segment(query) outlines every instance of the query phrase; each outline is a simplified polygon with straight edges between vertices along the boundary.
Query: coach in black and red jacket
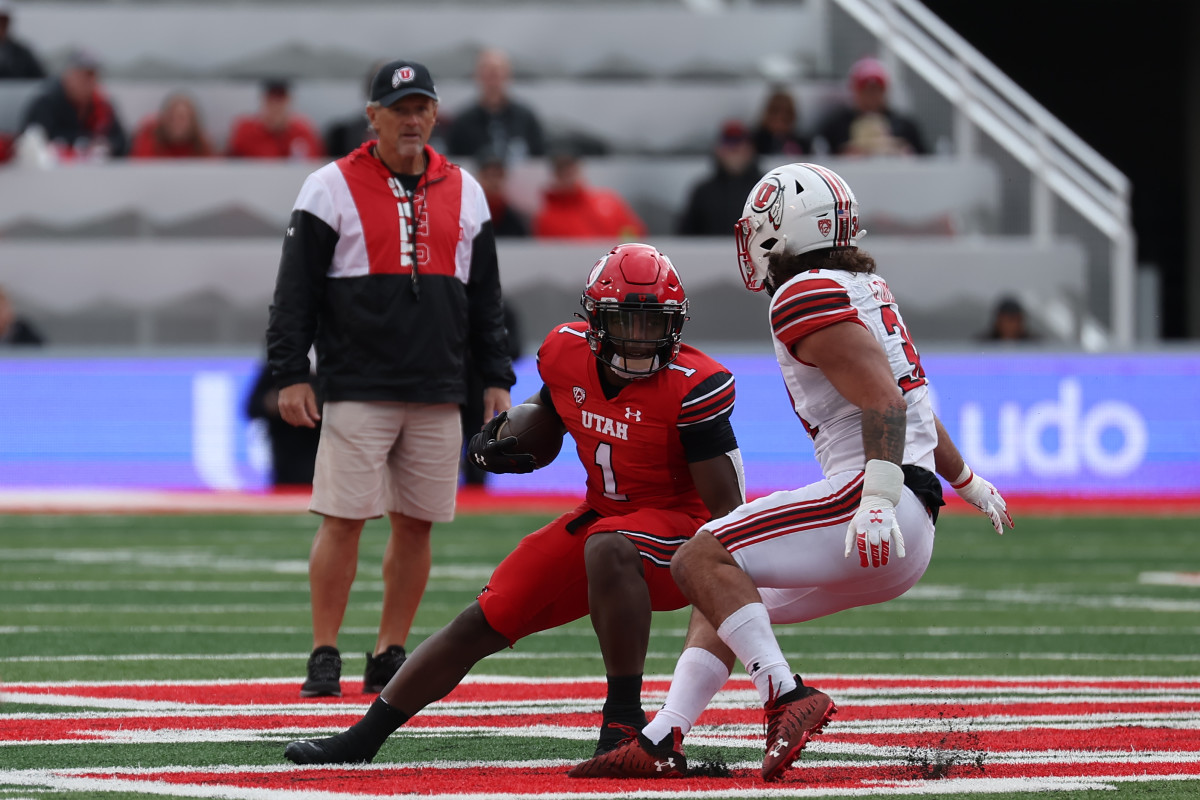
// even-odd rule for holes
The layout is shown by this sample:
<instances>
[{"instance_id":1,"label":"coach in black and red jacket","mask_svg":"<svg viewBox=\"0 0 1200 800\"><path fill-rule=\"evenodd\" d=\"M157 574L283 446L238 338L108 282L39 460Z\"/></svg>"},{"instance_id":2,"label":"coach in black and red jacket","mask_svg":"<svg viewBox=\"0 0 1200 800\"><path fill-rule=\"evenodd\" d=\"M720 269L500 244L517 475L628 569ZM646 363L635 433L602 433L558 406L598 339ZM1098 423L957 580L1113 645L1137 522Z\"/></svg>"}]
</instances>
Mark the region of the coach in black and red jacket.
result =
<instances>
[{"instance_id":1,"label":"coach in black and red jacket","mask_svg":"<svg viewBox=\"0 0 1200 800\"><path fill-rule=\"evenodd\" d=\"M515 381L507 346L494 237L485 196L476 179L427 146L437 118L437 91L424 65L404 60L385 64L373 78L366 115L378 138L309 175L300 191L286 233L267 333L269 366L280 390L279 409L287 423L307 427L322 423L310 510L324 516L311 549L309 570L314 638L301 697L340 695L341 658L336 643L357 564L358 540L366 519L388 515L392 531L383 560L384 602L377 643L367 659L363 692L379 692L405 659L404 645L429 575L431 523L453 519L462 433L458 406L466 400L464 361L467 350L484 379L484 421L511 405L509 389ZM308 380L308 351L314 340L323 407L319 408Z\"/></svg>"}]
</instances>

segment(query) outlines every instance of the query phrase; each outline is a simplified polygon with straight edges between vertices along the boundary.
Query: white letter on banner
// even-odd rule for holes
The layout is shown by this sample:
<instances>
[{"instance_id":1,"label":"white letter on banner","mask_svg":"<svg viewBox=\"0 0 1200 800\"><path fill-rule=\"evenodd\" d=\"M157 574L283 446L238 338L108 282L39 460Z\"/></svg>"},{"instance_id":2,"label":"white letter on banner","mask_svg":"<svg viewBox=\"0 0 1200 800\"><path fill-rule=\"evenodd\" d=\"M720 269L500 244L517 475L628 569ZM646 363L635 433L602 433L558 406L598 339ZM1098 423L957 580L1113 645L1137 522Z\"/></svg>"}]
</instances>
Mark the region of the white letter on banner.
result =
<instances>
[{"instance_id":1,"label":"white letter on banner","mask_svg":"<svg viewBox=\"0 0 1200 800\"><path fill-rule=\"evenodd\" d=\"M1037 403L1030 407L1025 416L1024 445L1025 459L1031 473L1040 476L1067 476L1079 473L1079 444L1078 429L1081 407L1081 389L1077 380L1067 379L1059 383L1059 400L1048 400ZM1057 426L1059 430L1057 453L1042 448L1042 433L1052 426Z\"/></svg>"},{"instance_id":2,"label":"white letter on banner","mask_svg":"<svg viewBox=\"0 0 1200 800\"><path fill-rule=\"evenodd\" d=\"M235 425L233 412L238 406L234 393L234 382L227 372L201 372L194 375L192 397L192 429L193 463L201 480L208 489L237 490L240 486L234 455L235 451L234 437Z\"/></svg>"},{"instance_id":3,"label":"white letter on banner","mask_svg":"<svg viewBox=\"0 0 1200 800\"><path fill-rule=\"evenodd\" d=\"M982 412L978 403L965 403L961 410L961 446L966 461L983 474L1017 474L1020 468L1018 447L1020 443L1020 408L1014 403L1001 404L999 415L997 451L993 454L988 453L985 448L983 431L984 427Z\"/></svg>"},{"instance_id":4,"label":"white letter on banner","mask_svg":"<svg viewBox=\"0 0 1200 800\"><path fill-rule=\"evenodd\" d=\"M1082 421L1081 440L1084 461L1095 473L1108 477L1119 477L1132 473L1141 465L1146 451L1148 436L1144 419L1131 405L1117 401L1107 401L1098 404L1088 412ZM1102 433L1109 427L1119 430L1122 436L1121 449L1115 452L1107 451L1102 444Z\"/></svg>"}]
</instances>

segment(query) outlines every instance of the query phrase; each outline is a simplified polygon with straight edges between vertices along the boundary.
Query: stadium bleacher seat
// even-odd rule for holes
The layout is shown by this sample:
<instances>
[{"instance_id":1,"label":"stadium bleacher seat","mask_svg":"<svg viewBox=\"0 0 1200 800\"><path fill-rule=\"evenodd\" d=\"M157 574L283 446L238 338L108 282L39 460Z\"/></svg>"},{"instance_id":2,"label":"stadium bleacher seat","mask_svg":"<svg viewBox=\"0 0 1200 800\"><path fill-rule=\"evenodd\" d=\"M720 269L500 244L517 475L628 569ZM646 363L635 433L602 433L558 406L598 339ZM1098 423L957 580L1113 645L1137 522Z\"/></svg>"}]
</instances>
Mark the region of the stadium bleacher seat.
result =
<instances>
[{"instance_id":1,"label":"stadium bleacher seat","mask_svg":"<svg viewBox=\"0 0 1200 800\"><path fill-rule=\"evenodd\" d=\"M370 63L381 57L403 55L426 62L441 80L471 76L474 51L485 45L501 46L512 54L518 74L542 77L760 75L766 54L794 55L797 69L809 69L825 56L821 3L802 2L713 8L700 14L683 3L408 3L352 2L331 4L231 3L182 2L146 4L108 3L82 4L49 0L21 7L22 36L37 43L50 62L73 46L86 44L103 59L111 76L148 78L164 73L216 78L279 73L293 78L326 77L359 78Z\"/></svg>"},{"instance_id":2,"label":"stadium bleacher seat","mask_svg":"<svg viewBox=\"0 0 1200 800\"><path fill-rule=\"evenodd\" d=\"M5 177L6 191L0 194L0 234L8 238L33 238L46 235L93 236L109 221L133 214L142 224L120 235L168 236L175 225L200 225L192 230L219 236L267 235L282 229L303 180L320 163L259 161L190 160L186 161L145 161L71 166L45 171L22 168L9 169ZM959 233L994 232L999 178L994 169L983 160L935 158L918 161L900 159L868 162L842 159L822 160L845 177L868 202L865 208L867 225L871 217L913 222L950 215ZM668 234L692 184L708 172L708 159L702 156L682 157L625 156L587 159L585 169L590 183L618 189L645 218L654 234ZM549 172L544 160L534 159L514 167L509 178L514 205L529 211L536 209Z\"/></svg>"},{"instance_id":3,"label":"stadium bleacher seat","mask_svg":"<svg viewBox=\"0 0 1200 800\"><path fill-rule=\"evenodd\" d=\"M260 345L280 254L280 238L242 238L0 240L0 277L55 342L92 345L213 344L252 346ZM958 338L979 326L993 298L980 291L981 276L1002 276L1004 282L1047 297L1076 295L1084 289L1084 249L1069 240L1041 246L1023 237L983 241L970 237L947 240L868 237L869 247L904 308L909 325L923 341ZM651 237L651 241L672 256L694 303L688 334L694 339L763 346L764 298L743 291L729 241ZM604 242L501 240L499 252L505 294L520 316L525 337L535 339L577 310L583 270L612 245Z\"/></svg>"},{"instance_id":4,"label":"stadium bleacher seat","mask_svg":"<svg viewBox=\"0 0 1200 800\"><path fill-rule=\"evenodd\" d=\"M505 48L513 58L516 96L538 110L551 135L586 134L608 145L612 155L585 161L588 181L623 193L683 271L695 303L690 338L762 344L762 299L742 292L725 239L674 239L669 236L691 186L708 172L712 136L726 117L752 122L773 82L783 81L799 102L802 127L810 128L844 87L840 60L873 42L865 31L830 30L842 12L823 2L699 4L668 0L645 2L459 0L442 4L373 0L321 5L265 0L233 4L178 0L156 3L41 1L21 5L20 31L56 70L69 48L86 44L104 63L104 84L130 131L172 91L185 88L197 99L214 142L221 148L234 117L257 107L260 78L279 75L292 80L294 106L321 126L361 109L363 74L378 57L403 53L432 67L447 117L474 98L474 57L485 45ZM200 162L121 162L38 170L19 165L5 166L0 201L0 280L58 343L111 345L216 344L259 347L278 258L281 231L310 163L215 160ZM820 159L844 175L862 199L867 242L903 303L910 327L922 341L956 338L975 327L998 293L1018 282L1047 297L1078 298L1097 291L1087 246L1068 236L1043 244L1029 237L1027 201L1013 191L1011 169L985 151L981 156L862 161ZM501 242L504 283L532 338L575 309L578 274L562 265L590 263L606 243ZM548 167L537 159L513 166L509 179L515 205L530 213L537 208ZM0 83L0 134L14 132L37 82ZM939 104L931 140L951 134L950 105ZM934 230L944 235L926 238L911 235Z\"/></svg>"}]
</instances>

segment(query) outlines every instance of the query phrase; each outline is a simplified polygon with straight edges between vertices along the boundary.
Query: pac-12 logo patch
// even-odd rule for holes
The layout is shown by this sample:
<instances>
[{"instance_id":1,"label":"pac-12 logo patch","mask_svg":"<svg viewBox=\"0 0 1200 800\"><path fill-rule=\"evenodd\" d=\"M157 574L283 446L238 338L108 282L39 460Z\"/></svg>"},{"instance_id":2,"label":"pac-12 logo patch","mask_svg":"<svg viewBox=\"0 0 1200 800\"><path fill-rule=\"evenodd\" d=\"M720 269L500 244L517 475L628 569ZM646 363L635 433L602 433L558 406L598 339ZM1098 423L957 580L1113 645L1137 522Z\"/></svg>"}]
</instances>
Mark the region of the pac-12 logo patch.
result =
<instances>
[{"instance_id":1,"label":"pac-12 logo patch","mask_svg":"<svg viewBox=\"0 0 1200 800\"><path fill-rule=\"evenodd\" d=\"M586 391L581 386L574 386L572 390L572 395L577 407L582 406L587 397Z\"/></svg>"},{"instance_id":2,"label":"pac-12 logo patch","mask_svg":"<svg viewBox=\"0 0 1200 800\"><path fill-rule=\"evenodd\" d=\"M415 76L415 71L412 67L404 66L395 70L391 81L394 89L402 83L408 82L413 80Z\"/></svg>"},{"instance_id":3,"label":"pac-12 logo patch","mask_svg":"<svg viewBox=\"0 0 1200 800\"><path fill-rule=\"evenodd\" d=\"M819 231L822 236L828 236L832 229L832 221L827 218L821 218L817 220L817 226Z\"/></svg>"}]
</instances>

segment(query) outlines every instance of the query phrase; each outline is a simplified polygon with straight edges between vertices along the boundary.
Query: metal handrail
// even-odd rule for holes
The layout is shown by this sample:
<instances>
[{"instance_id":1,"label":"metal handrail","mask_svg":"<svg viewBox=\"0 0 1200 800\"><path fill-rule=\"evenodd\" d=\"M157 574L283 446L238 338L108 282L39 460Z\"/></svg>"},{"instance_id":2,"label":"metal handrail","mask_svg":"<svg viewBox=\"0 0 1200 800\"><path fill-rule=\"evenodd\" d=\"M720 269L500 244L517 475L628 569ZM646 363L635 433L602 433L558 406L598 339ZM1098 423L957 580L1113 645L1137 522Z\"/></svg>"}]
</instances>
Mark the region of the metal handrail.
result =
<instances>
[{"instance_id":1,"label":"metal handrail","mask_svg":"<svg viewBox=\"0 0 1200 800\"><path fill-rule=\"evenodd\" d=\"M880 40L881 45L949 100L968 121L989 135L1032 174L1031 189L1031 234L1036 238L1049 238L1054 230L1048 199L1056 195L1110 240L1110 331L1113 344L1126 348L1133 343L1135 303L1135 268L1130 206L1131 184L1127 176L1110 163L917 0L834 0L839 6Z\"/></svg>"}]
</instances>

